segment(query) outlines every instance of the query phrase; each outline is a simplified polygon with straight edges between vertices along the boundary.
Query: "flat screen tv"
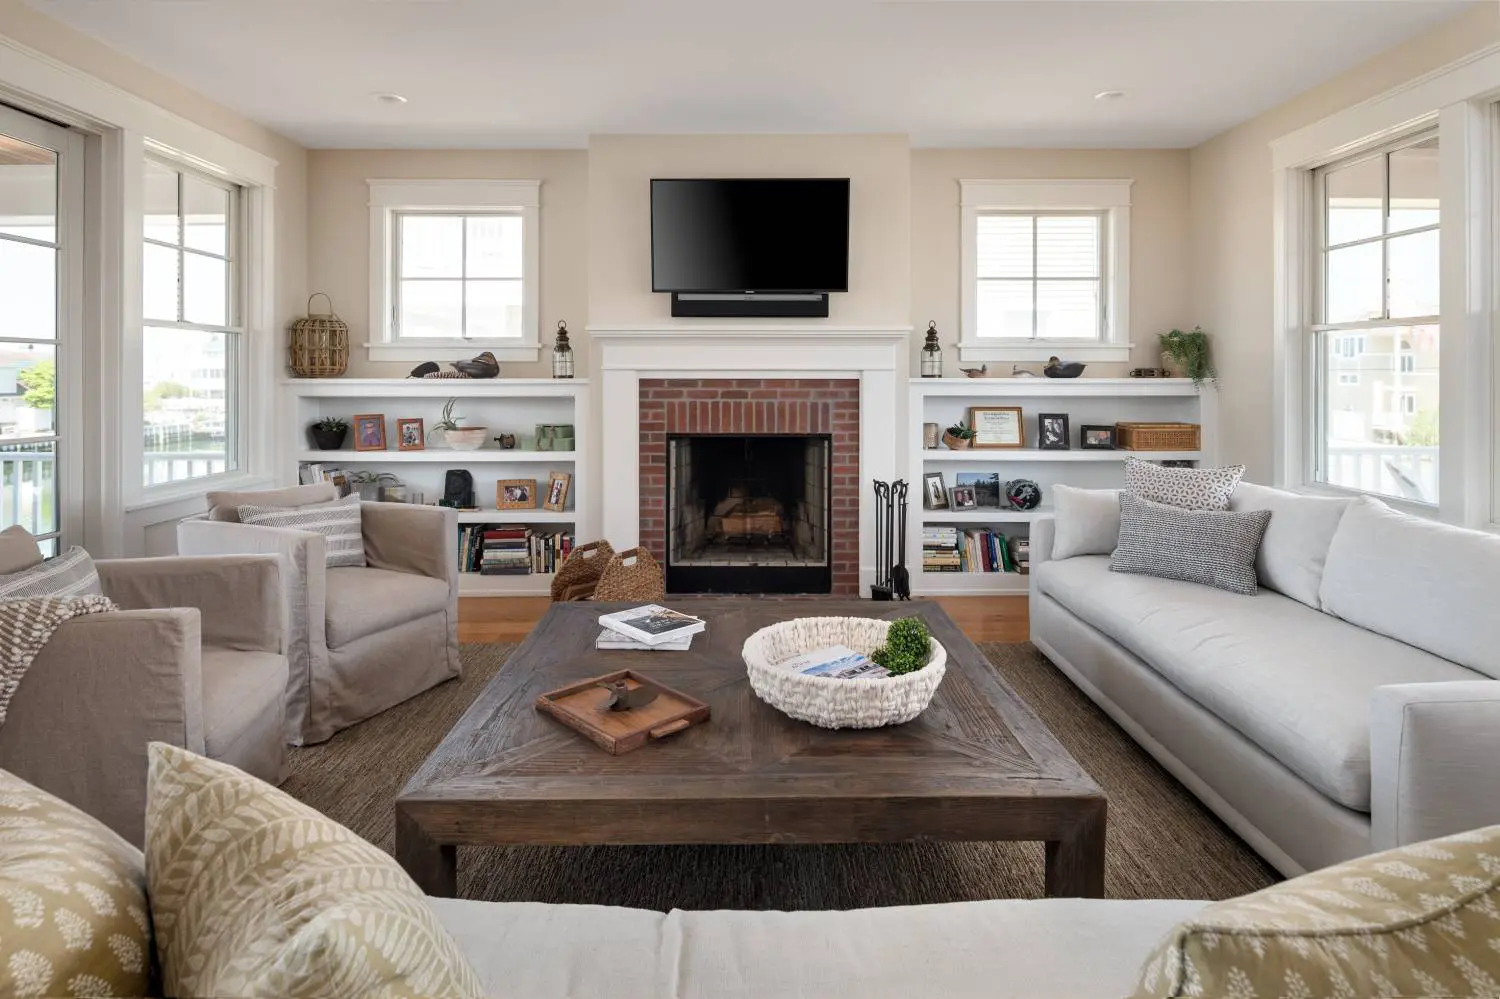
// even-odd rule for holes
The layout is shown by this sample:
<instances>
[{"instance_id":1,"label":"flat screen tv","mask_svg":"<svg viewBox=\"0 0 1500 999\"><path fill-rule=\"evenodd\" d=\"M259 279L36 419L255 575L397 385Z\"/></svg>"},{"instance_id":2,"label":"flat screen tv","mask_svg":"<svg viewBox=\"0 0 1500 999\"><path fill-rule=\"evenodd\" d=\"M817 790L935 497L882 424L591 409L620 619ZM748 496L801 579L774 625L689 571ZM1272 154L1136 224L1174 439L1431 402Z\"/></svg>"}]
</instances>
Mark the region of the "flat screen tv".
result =
<instances>
[{"instance_id":1,"label":"flat screen tv","mask_svg":"<svg viewBox=\"0 0 1500 999\"><path fill-rule=\"evenodd\" d=\"M654 179L651 183L653 292L728 294L748 292L810 294L848 290L849 179Z\"/></svg>"}]
</instances>

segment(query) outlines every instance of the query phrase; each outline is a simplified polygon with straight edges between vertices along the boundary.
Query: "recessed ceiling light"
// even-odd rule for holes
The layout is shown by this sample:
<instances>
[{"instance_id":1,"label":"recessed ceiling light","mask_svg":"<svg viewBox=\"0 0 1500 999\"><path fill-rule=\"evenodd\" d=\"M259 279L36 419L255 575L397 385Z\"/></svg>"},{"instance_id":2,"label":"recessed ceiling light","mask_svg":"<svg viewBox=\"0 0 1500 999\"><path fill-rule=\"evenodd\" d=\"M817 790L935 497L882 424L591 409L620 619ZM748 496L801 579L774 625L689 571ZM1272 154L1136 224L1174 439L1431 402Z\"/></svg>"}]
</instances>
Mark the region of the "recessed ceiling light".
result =
<instances>
[{"instance_id":1,"label":"recessed ceiling light","mask_svg":"<svg viewBox=\"0 0 1500 999\"><path fill-rule=\"evenodd\" d=\"M381 103L389 105L402 105L408 103L408 99L404 96L393 92L382 92L374 94L375 99Z\"/></svg>"},{"instance_id":2,"label":"recessed ceiling light","mask_svg":"<svg viewBox=\"0 0 1500 999\"><path fill-rule=\"evenodd\" d=\"M1126 91L1117 89L1112 89L1099 92L1094 95L1094 99L1107 101L1120 99L1126 97Z\"/></svg>"}]
</instances>

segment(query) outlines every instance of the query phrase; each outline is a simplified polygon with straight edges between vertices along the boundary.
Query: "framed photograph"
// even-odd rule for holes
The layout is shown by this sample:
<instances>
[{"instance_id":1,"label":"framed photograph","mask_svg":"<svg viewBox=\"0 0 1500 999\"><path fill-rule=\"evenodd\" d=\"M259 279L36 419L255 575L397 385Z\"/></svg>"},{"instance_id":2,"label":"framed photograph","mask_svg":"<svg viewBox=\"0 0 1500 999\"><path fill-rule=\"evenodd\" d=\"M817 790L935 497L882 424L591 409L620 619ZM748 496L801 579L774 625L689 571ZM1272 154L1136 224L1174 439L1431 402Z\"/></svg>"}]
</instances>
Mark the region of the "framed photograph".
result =
<instances>
[{"instance_id":1,"label":"framed photograph","mask_svg":"<svg viewBox=\"0 0 1500 999\"><path fill-rule=\"evenodd\" d=\"M544 509L557 512L563 512L571 485L571 473L563 472L550 472L546 498L542 505Z\"/></svg>"},{"instance_id":2,"label":"framed photograph","mask_svg":"<svg viewBox=\"0 0 1500 999\"><path fill-rule=\"evenodd\" d=\"M976 407L969 408L969 424L975 433L970 446L974 448L1025 448L1024 421L1021 407Z\"/></svg>"},{"instance_id":3,"label":"framed photograph","mask_svg":"<svg viewBox=\"0 0 1500 999\"><path fill-rule=\"evenodd\" d=\"M397 420L398 449L402 451L416 451L425 449L425 442L424 421L420 418L403 418Z\"/></svg>"},{"instance_id":4,"label":"framed photograph","mask_svg":"<svg viewBox=\"0 0 1500 999\"><path fill-rule=\"evenodd\" d=\"M512 480L500 480L497 484L497 509L535 509L537 505L537 479L514 479Z\"/></svg>"},{"instance_id":5,"label":"framed photograph","mask_svg":"<svg viewBox=\"0 0 1500 999\"><path fill-rule=\"evenodd\" d=\"M973 488L977 507L1001 507L1001 497L999 476L997 472L959 472L956 476L956 486Z\"/></svg>"},{"instance_id":6,"label":"framed photograph","mask_svg":"<svg viewBox=\"0 0 1500 999\"><path fill-rule=\"evenodd\" d=\"M975 488L971 486L955 486L952 490L952 505L954 509L972 509L978 506Z\"/></svg>"},{"instance_id":7,"label":"framed photograph","mask_svg":"<svg viewBox=\"0 0 1500 999\"><path fill-rule=\"evenodd\" d=\"M1116 449L1116 431L1114 425L1082 425L1080 431L1080 444L1082 449L1111 450Z\"/></svg>"},{"instance_id":8,"label":"framed photograph","mask_svg":"<svg viewBox=\"0 0 1500 999\"><path fill-rule=\"evenodd\" d=\"M363 414L353 416L354 434L354 449L358 451L387 450L385 424L384 414Z\"/></svg>"},{"instance_id":9,"label":"framed photograph","mask_svg":"<svg viewBox=\"0 0 1500 999\"><path fill-rule=\"evenodd\" d=\"M1043 450L1067 450L1071 449L1069 419L1066 414L1039 414L1038 418L1039 426L1038 447Z\"/></svg>"},{"instance_id":10,"label":"framed photograph","mask_svg":"<svg viewBox=\"0 0 1500 999\"><path fill-rule=\"evenodd\" d=\"M924 489L924 509L949 509L949 499L947 489L941 472L925 473L923 477Z\"/></svg>"}]
</instances>

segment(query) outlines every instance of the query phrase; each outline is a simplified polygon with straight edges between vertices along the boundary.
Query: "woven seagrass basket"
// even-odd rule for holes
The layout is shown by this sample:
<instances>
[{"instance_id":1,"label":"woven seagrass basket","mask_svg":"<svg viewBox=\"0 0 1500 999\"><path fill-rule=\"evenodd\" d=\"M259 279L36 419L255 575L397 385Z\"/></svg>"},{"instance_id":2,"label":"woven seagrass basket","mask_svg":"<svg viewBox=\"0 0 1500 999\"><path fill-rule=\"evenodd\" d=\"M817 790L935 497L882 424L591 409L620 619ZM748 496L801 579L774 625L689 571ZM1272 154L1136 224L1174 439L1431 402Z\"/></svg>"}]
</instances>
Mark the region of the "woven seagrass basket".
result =
<instances>
[{"instance_id":1,"label":"woven seagrass basket","mask_svg":"<svg viewBox=\"0 0 1500 999\"><path fill-rule=\"evenodd\" d=\"M592 597L606 565L615 552L607 540L600 540L577 547L573 550L555 575L551 585L551 601L558 602L588 599Z\"/></svg>"},{"instance_id":2,"label":"woven seagrass basket","mask_svg":"<svg viewBox=\"0 0 1500 999\"><path fill-rule=\"evenodd\" d=\"M661 567L645 548L639 547L612 554L605 565L594 593L594 599L600 601L657 601L665 598L664 577Z\"/></svg>"},{"instance_id":3,"label":"woven seagrass basket","mask_svg":"<svg viewBox=\"0 0 1500 999\"><path fill-rule=\"evenodd\" d=\"M341 320L333 310L331 299L325 293L315 293L308 300L309 315L292 323L289 332L289 369L294 376L308 378L339 377L347 371L350 353L348 325ZM329 303L329 313L313 314L311 302L321 295Z\"/></svg>"},{"instance_id":4,"label":"woven seagrass basket","mask_svg":"<svg viewBox=\"0 0 1500 999\"><path fill-rule=\"evenodd\" d=\"M946 651L940 643L930 638L928 664L920 670L897 676L868 679L840 679L802 675L781 665L797 655L838 644L867 655L884 644L890 621L850 617L797 618L760 629L746 640L742 652L752 690L764 701L789 716L825 728L871 728L911 721L927 708L946 671Z\"/></svg>"}]
</instances>

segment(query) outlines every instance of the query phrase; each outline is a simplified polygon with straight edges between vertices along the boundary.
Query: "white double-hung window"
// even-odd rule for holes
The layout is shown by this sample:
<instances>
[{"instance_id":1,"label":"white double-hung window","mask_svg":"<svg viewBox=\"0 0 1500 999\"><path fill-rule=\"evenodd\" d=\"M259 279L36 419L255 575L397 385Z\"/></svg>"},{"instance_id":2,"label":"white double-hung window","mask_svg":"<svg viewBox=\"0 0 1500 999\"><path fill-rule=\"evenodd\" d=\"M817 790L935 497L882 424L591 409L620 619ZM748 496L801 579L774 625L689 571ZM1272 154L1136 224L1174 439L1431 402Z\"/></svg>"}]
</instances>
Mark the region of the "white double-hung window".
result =
<instances>
[{"instance_id":1,"label":"white double-hung window","mask_svg":"<svg viewBox=\"0 0 1500 999\"><path fill-rule=\"evenodd\" d=\"M367 345L373 360L458 359L489 349L501 360L535 360L538 355L539 245L539 183L535 181L438 181L372 180L370 184L372 341Z\"/></svg>"},{"instance_id":2,"label":"white double-hung window","mask_svg":"<svg viewBox=\"0 0 1500 999\"><path fill-rule=\"evenodd\" d=\"M1017 181L961 181L962 276L960 358L966 361L1038 361L1056 355L1098 360L1128 360L1129 222L1130 180Z\"/></svg>"}]
</instances>

